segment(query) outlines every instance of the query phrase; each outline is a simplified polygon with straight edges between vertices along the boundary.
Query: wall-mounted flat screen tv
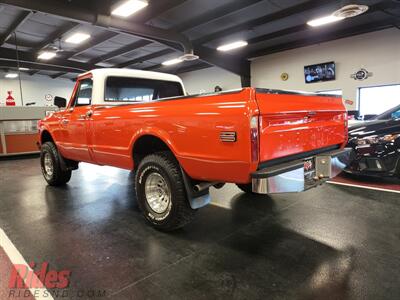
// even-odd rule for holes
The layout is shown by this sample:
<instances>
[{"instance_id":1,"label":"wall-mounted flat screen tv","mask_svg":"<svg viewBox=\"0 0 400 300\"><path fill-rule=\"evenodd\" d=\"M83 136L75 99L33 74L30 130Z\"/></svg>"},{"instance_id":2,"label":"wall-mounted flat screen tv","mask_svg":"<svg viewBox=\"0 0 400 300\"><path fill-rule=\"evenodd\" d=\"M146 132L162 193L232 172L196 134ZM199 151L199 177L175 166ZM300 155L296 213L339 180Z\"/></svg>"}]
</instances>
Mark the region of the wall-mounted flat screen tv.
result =
<instances>
[{"instance_id":1,"label":"wall-mounted flat screen tv","mask_svg":"<svg viewBox=\"0 0 400 300\"><path fill-rule=\"evenodd\" d=\"M335 62L328 62L324 63L306 66L304 68L305 81L306 83L310 83L335 80L336 78Z\"/></svg>"}]
</instances>

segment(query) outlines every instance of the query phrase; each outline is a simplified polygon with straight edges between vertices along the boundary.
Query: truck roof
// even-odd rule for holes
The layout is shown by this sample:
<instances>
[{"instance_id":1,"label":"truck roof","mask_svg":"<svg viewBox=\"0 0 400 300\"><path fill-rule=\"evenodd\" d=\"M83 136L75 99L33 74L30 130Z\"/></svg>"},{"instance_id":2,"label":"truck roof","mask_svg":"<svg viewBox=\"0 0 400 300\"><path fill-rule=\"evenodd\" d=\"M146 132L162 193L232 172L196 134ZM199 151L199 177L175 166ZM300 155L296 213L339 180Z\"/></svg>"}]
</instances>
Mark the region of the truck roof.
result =
<instances>
[{"instance_id":1,"label":"truck roof","mask_svg":"<svg viewBox=\"0 0 400 300\"><path fill-rule=\"evenodd\" d=\"M177 76L175 75L157 72L132 69L108 68L103 68L99 69L95 69L84 73L79 75L78 78L91 73L94 77L99 78L103 77L104 79L109 76L126 77L132 77L137 78L150 79L168 81L178 82L182 84L182 80Z\"/></svg>"}]
</instances>

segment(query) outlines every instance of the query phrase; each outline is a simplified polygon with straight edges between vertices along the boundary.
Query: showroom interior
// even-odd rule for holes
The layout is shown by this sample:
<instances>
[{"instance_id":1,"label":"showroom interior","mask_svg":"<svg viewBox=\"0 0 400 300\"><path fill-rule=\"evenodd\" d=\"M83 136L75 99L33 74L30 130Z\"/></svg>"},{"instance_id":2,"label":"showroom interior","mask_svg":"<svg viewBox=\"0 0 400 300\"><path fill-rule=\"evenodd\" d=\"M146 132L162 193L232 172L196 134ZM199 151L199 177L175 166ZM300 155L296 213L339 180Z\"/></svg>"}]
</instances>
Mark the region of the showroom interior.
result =
<instances>
[{"instance_id":1,"label":"showroom interior","mask_svg":"<svg viewBox=\"0 0 400 300\"><path fill-rule=\"evenodd\" d=\"M396 0L54 0L0 0L0 300L7 299L399 299L400 290L400 1ZM326 161L331 165L328 171L322 171ZM81 96L90 89L91 95Z\"/></svg>"}]
</instances>

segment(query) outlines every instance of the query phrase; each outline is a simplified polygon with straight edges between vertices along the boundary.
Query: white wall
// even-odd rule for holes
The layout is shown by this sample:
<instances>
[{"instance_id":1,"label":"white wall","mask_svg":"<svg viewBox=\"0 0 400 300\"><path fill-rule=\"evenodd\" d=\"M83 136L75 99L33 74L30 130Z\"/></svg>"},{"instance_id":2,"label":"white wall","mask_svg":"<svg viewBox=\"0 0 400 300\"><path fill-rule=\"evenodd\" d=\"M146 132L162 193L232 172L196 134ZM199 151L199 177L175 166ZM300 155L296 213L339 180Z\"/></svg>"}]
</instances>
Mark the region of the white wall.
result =
<instances>
[{"instance_id":1,"label":"white wall","mask_svg":"<svg viewBox=\"0 0 400 300\"><path fill-rule=\"evenodd\" d=\"M22 85L22 89L24 104L31 102L36 102L36 105L46 105L45 96L47 94L63 97L69 99L73 91L74 84L71 80L65 79L51 79L50 77L38 75L30 76L27 74L21 73ZM5 101L8 95L6 91L12 91L12 95L16 101L16 105L21 105L19 82L18 78L14 79L5 79L5 74L0 72L0 103L5 106Z\"/></svg>"},{"instance_id":2,"label":"white wall","mask_svg":"<svg viewBox=\"0 0 400 300\"><path fill-rule=\"evenodd\" d=\"M400 32L397 28L385 30L333 41L311 46L278 53L254 59L251 64L252 86L258 87L309 91L342 90L344 99L352 100L354 105L346 105L349 110L357 109L357 91L359 87L393 84L400 84ZM189 93L194 94L213 91L216 85L220 85L224 90L241 88L240 77L216 67L180 74ZM336 61L336 80L334 81L309 84L305 84L303 71L305 65L327 62ZM357 81L349 77L362 67L373 73L373 76L363 81ZM289 78L286 82L281 80L280 75L284 72L289 73Z\"/></svg>"},{"instance_id":3,"label":"white wall","mask_svg":"<svg viewBox=\"0 0 400 300\"><path fill-rule=\"evenodd\" d=\"M182 79L185 86L186 90L189 94L197 94L201 93L214 92L214 88L218 85L224 90L237 89L241 87L241 83L240 76L234 74L216 67L207 68L207 69L179 74Z\"/></svg>"},{"instance_id":4,"label":"white wall","mask_svg":"<svg viewBox=\"0 0 400 300\"><path fill-rule=\"evenodd\" d=\"M343 39L274 54L258 58L252 61L251 69L252 73L252 85L258 87L311 91L318 91L342 89L344 99L354 100L354 105L348 105L348 109L356 109L357 101L357 87L393 84L400 84L400 32L397 28L380 31ZM334 61L336 62L336 81L305 84L303 69L305 65ZM357 81L349 77L362 67L366 69L374 75L363 81ZM286 82L281 80L280 75L284 72L289 73L289 78Z\"/></svg>"}]
</instances>

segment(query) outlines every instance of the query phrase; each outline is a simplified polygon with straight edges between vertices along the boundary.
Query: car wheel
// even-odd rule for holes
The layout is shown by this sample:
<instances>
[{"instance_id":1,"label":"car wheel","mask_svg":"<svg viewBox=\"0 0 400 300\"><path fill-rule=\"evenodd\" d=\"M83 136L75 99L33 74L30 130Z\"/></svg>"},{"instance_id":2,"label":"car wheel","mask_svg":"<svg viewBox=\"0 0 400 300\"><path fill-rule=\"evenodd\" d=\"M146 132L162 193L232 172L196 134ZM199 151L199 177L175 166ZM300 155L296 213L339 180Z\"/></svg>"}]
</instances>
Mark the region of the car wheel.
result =
<instances>
[{"instance_id":1,"label":"car wheel","mask_svg":"<svg viewBox=\"0 0 400 300\"><path fill-rule=\"evenodd\" d=\"M257 194L252 191L252 183L247 183L249 184L236 184L239 189L240 189L244 192L250 194Z\"/></svg>"},{"instance_id":2,"label":"car wheel","mask_svg":"<svg viewBox=\"0 0 400 300\"><path fill-rule=\"evenodd\" d=\"M52 142L45 142L41 147L41 152L40 159L42 172L45 179L49 185L54 186L58 186L66 184L71 179L72 171L70 170L64 170L61 166L61 158L59 153L54 143Z\"/></svg>"},{"instance_id":3,"label":"car wheel","mask_svg":"<svg viewBox=\"0 0 400 300\"><path fill-rule=\"evenodd\" d=\"M137 169L135 180L136 194L139 206L144 216L155 228L165 231L171 231L182 227L191 222L194 217L196 211L191 208L188 201L179 164L173 155L169 152L160 152L145 157L140 163Z\"/></svg>"}]
</instances>

